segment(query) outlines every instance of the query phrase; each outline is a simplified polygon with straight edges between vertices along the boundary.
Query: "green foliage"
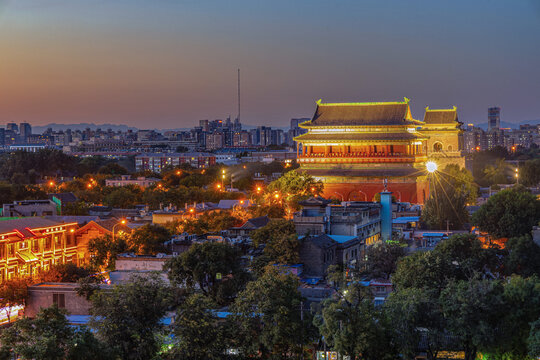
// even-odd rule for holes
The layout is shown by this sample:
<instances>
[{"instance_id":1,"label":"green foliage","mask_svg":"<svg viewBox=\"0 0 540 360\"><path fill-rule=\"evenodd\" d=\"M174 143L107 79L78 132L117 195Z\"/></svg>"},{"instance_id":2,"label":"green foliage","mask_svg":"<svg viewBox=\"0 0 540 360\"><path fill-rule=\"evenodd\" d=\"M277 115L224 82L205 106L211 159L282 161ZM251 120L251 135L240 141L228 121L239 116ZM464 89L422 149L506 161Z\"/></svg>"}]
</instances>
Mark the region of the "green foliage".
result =
<instances>
[{"instance_id":1,"label":"green foliage","mask_svg":"<svg viewBox=\"0 0 540 360\"><path fill-rule=\"evenodd\" d=\"M288 220L278 219L280 220L272 220L266 225L252 232L251 237L253 242L256 247L263 244L266 244L272 241L272 239L280 237L287 237L296 234L295 227L293 222Z\"/></svg>"},{"instance_id":2,"label":"green foliage","mask_svg":"<svg viewBox=\"0 0 540 360\"><path fill-rule=\"evenodd\" d=\"M120 175L124 175L129 173L127 169L117 163L113 162L112 162L100 167L98 171L99 174Z\"/></svg>"},{"instance_id":3,"label":"green foliage","mask_svg":"<svg viewBox=\"0 0 540 360\"><path fill-rule=\"evenodd\" d=\"M171 282L176 285L182 287L188 287L192 292L197 284L201 291L215 302L219 304L226 304L233 300L237 292L242 289L247 279L247 275L242 268L240 264L240 251L235 247L224 243L210 242L206 242L201 244L193 244L188 251L170 259L165 264L164 269L168 272L168 276Z\"/></svg>"},{"instance_id":4,"label":"green foliage","mask_svg":"<svg viewBox=\"0 0 540 360\"><path fill-rule=\"evenodd\" d=\"M117 357L123 359L152 359L158 353L160 346L158 339L158 334L163 328L160 322L165 315L171 304L171 291L159 273L147 273L143 275L133 275L129 282L116 285L110 290L97 291L91 298L92 302L90 326L95 330L97 338L113 350Z\"/></svg>"},{"instance_id":5,"label":"green foliage","mask_svg":"<svg viewBox=\"0 0 540 360\"><path fill-rule=\"evenodd\" d=\"M182 303L177 310L173 330L175 337L174 347L170 353L171 358L177 358L197 360L216 360L223 359L223 355L227 349L227 335L234 336L233 334L227 334L228 331L227 324L219 320L213 310L216 306L209 298L199 294L193 294Z\"/></svg>"},{"instance_id":6,"label":"green foliage","mask_svg":"<svg viewBox=\"0 0 540 360\"><path fill-rule=\"evenodd\" d=\"M308 198L322 193L324 187L322 182L316 180L311 176L305 172L289 171L279 178L268 185L266 195L266 199L267 203L276 203L283 204L286 210L286 213L290 216L294 210L299 208L299 202ZM279 197L275 197L276 193Z\"/></svg>"},{"instance_id":7,"label":"green foliage","mask_svg":"<svg viewBox=\"0 0 540 360\"><path fill-rule=\"evenodd\" d=\"M529 233L534 225L537 225L540 218L540 201L532 194L520 185L509 189L501 191L489 198L486 204L482 205L478 211L473 216L473 223L482 230L498 238L507 238L520 236Z\"/></svg>"},{"instance_id":8,"label":"green foliage","mask_svg":"<svg viewBox=\"0 0 540 360\"><path fill-rule=\"evenodd\" d=\"M385 331L383 314L374 307L370 289L357 283L349 285L343 292L344 295L334 298L325 301L320 317L315 320L321 334L327 343L340 353L349 356L353 359L357 358L361 353L361 358L366 360L387 359L395 359L397 355Z\"/></svg>"},{"instance_id":9,"label":"green foliage","mask_svg":"<svg viewBox=\"0 0 540 360\"><path fill-rule=\"evenodd\" d=\"M112 207L119 208L133 208L137 204L141 203L142 191L139 187L135 186L124 186L115 188L106 195L103 200L104 204Z\"/></svg>"},{"instance_id":10,"label":"green foliage","mask_svg":"<svg viewBox=\"0 0 540 360\"><path fill-rule=\"evenodd\" d=\"M446 286L450 280L467 280L475 277L477 273L489 272L499 267L497 253L492 249L484 249L478 239L472 235L464 234L452 236L438 244L433 251L425 252L418 252L403 258L399 262L396 271L391 279L397 290L409 288L424 288L436 291L437 296Z\"/></svg>"},{"instance_id":11,"label":"green foliage","mask_svg":"<svg viewBox=\"0 0 540 360\"><path fill-rule=\"evenodd\" d=\"M472 166L473 170L472 172L476 183L477 183L481 186L490 186L499 183L507 183L507 179L506 174L508 170L507 166L503 161L509 157L509 155L506 149L502 147L497 147L490 150L473 153L473 161Z\"/></svg>"},{"instance_id":12,"label":"green foliage","mask_svg":"<svg viewBox=\"0 0 540 360\"><path fill-rule=\"evenodd\" d=\"M75 201L77 202L63 204L62 207L62 215L68 215L81 216L88 215L88 211L90 207L86 202L82 201Z\"/></svg>"},{"instance_id":13,"label":"green foliage","mask_svg":"<svg viewBox=\"0 0 540 360\"><path fill-rule=\"evenodd\" d=\"M412 287L403 289L391 293L384 305L383 309L391 326L392 337L401 353L405 354L409 358L414 358L417 352L419 343L423 340L426 345L426 350L428 359L433 360L437 358L437 353L441 350L452 348L452 344L448 340L446 329L446 321L441 311L436 292L428 288L416 288Z\"/></svg>"},{"instance_id":14,"label":"green foliage","mask_svg":"<svg viewBox=\"0 0 540 360\"><path fill-rule=\"evenodd\" d=\"M115 261L118 254L132 251L131 247L126 236L115 235L114 242L111 236L107 234L103 236L90 239L88 243L88 250L92 256L90 260L90 264L93 268L100 269L104 268L110 270L115 270Z\"/></svg>"},{"instance_id":15,"label":"green foliage","mask_svg":"<svg viewBox=\"0 0 540 360\"><path fill-rule=\"evenodd\" d=\"M9 307L17 305L24 305L26 301L28 294L28 280L23 278L14 278L16 279L7 280L0 284L0 307L6 311L6 316L9 323L10 319L10 311Z\"/></svg>"},{"instance_id":16,"label":"green foliage","mask_svg":"<svg viewBox=\"0 0 540 360\"><path fill-rule=\"evenodd\" d=\"M477 194L477 190L474 184L472 176L469 171L456 165L452 164L446 166L443 170L430 175L431 181L430 197L427 201L422 212L421 221L426 224L429 229L445 229L448 221L451 229L462 229L464 225L468 222L469 216L465 205L475 203Z\"/></svg>"},{"instance_id":17,"label":"green foliage","mask_svg":"<svg viewBox=\"0 0 540 360\"><path fill-rule=\"evenodd\" d=\"M251 237L255 247L265 244L263 255L254 262L253 267L260 270L270 263L291 264L295 264L299 262L299 256L300 242L297 236L294 225L291 221L280 219L278 220L272 220L266 225L254 231L251 235Z\"/></svg>"},{"instance_id":18,"label":"green foliage","mask_svg":"<svg viewBox=\"0 0 540 360\"><path fill-rule=\"evenodd\" d=\"M77 282L79 279L87 277L93 274L93 270L83 267L79 267L74 264L56 264L51 266L48 270L41 270L38 275L39 282Z\"/></svg>"},{"instance_id":19,"label":"green foliage","mask_svg":"<svg viewBox=\"0 0 540 360\"><path fill-rule=\"evenodd\" d=\"M235 302L231 307L231 311L235 314L234 318L237 346L242 356L258 356L262 358L279 359L294 357L303 352L303 344L308 344L313 337L313 328L311 324L311 317L308 311L302 312L303 299L298 290L299 284L297 277L280 272L276 267L270 266L264 274L254 281L248 283L246 289L239 293Z\"/></svg>"},{"instance_id":20,"label":"green foliage","mask_svg":"<svg viewBox=\"0 0 540 360\"><path fill-rule=\"evenodd\" d=\"M153 255L160 253L164 253L168 251L164 244L167 241L171 239L171 235L168 229L162 226L153 224L146 224L133 231L129 237L131 249L138 254Z\"/></svg>"},{"instance_id":21,"label":"green foliage","mask_svg":"<svg viewBox=\"0 0 540 360\"><path fill-rule=\"evenodd\" d=\"M505 275L517 274L526 277L534 275L540 276L540 248L532 239L529 235L523 235L523 236L511 238L506 242L505 248L508 253L505 257L504 264Z\"/></svg>"},{"instance_id":22,"label":"green foliage","mask_svg":"<svg viewBox=\"0 0 540 360\"><path fill-rule=\"evenodd\" d=\"M540 182L540 158L537 158L526 162L520 166L519 171L519 182L526 186L537 186Z\"/></svg>"},{"instance_id":23,"label":"green foliage","mask_svg":"<svg viewBox=\"0 0 540 360\"><path fill-rule=\"evenodd\" d=\"M540 319L538 319L531 324L531 328L528 339L528 355L535 359L539 357L540 355Z\"/></svg>"},{"instance_id":24,"label":"green foliage","mask_svg":"<svg viewBox=\"0 0 540 360\"><path fill-rule=\"evenodd\" d=\"M366 251L366 257L360 263L360 272L362 275L366 275L370 278L380 278L389 279L390 275L396 271L398 260L405 255L405 249L400 243L387 242L382 243L378 243L372 246L369 246Z\"/></svg>"},{"instance_id":25,"label":"green foliage","mask_svg":"<svg viewBox=\"0 0 540 360\"><path fill-rule=\"evenodd\" d=\"M205 213L199 216L198 218L188 219L178 225L178 232L186 232L190 234L195 234L200 235L208 233L217 233L223 230L228 229L236 225L239 225L242 221L238 218L232 215L231 212L225 211L221 211L219 212Z\"/></svg>"},{"instance_id":26,"label":"green foliage","mask_svg":"<svg viewBox=\"0 0 540 360\"><path fill-rule=\"evenodd\" d=\"M497 338L496 332L498 320L504 309L502 294L504 289L501 281L481 279L473 279L466 281L452 281L442 292L439 301L442 307L442 311L447 322L447 329L451 332L465 352L465 360L475 360L478 351L492 347Z\"/></svg>"},{"instance_id":27,"label":"green foliage","mask_svg":"<svg viewBox=\"0 0 540 360\"><path fill-rule=\"evenodd\" d=\"M36 152L17 151L12 153L5 153L0 156L0 177L6 180L10 180L16 174L28 174L31 169L34 169L34 177L54 176L67 176L71 174L75 171L77 161L74 157L64 154L61 150L43 149ZM16 179L19 180L21 176L17 176Z\"/></svg>"},{"instance_id":28,"label":"green foliage","mask_svg":"<svg viewBox=\"0 0 540 360\"><path fill-rule=\"evenodd\" d=\"M66 311L54 305L52 307L43 309L38 313L35 319L25 318L18 321L11 327L3 331L0 336L1 351L4 355L11 354L17 354L17 358L26 359L69 360L112 359L105 348L86 327L76 328L70 326L66 318Z\"/></svg>"}]
</instances>

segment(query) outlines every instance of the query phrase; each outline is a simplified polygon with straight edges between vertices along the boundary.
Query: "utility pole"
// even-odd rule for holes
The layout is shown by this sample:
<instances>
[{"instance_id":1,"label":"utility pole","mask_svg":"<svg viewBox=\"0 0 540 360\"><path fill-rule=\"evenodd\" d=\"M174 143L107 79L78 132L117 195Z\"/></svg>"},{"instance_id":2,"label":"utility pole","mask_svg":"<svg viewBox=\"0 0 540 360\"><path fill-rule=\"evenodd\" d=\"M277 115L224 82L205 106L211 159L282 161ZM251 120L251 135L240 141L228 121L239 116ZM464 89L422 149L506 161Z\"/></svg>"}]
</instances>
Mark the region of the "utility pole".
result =
<instances>
[{"instance_id":1,"label":"utility pole","mask_svg":"<svg viewBox=\"0 0 540 360\"><path fill-rule=\"evenodd\" d=\"M237 119L238 117L238 122L240 122L240 70L238 67L238 71L237 80L238 84L237 88L238 92L238 114Z\"/></svg>"},{"instance_id":2,"label":"utility pole","mask_svg":"<svg viewBox=\"0 0 540 360\"><path fill-rule=\"evenodd\" d=\"M449 232L449 221L447 218L446 222L447 226L446 232L447 230L447 235Z\"/></svg>"}]
</instances>

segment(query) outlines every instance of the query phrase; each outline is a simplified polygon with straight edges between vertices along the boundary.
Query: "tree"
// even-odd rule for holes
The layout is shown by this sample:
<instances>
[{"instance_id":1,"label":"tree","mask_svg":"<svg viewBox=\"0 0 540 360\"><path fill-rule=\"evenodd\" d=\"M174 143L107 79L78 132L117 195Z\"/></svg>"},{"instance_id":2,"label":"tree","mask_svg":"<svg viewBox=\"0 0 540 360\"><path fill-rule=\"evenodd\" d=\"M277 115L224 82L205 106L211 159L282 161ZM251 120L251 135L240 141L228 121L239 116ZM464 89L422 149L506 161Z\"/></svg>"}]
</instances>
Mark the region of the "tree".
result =
<instances>
[{"instance_id":1,"label":"tree","mask_svg":"<svg viewBox=\"0 0 540 360\"><path fill-rule=\"evenodd\" d=\"M475 203L477 190L472 176L469 171L454 164L446 166L443 170L430 174L431 182L430 198L426 202L425 206L422 212L421 221L427 225L430 229L442 229L447 227L447 220L451 229L461 229L469 219L468 211L466 209L466 204Z\"/></svg>"},{"instance_id":2,"label":"tree","mask_svg":"<svg viewBox=\"0 0 540 360\"><path fill-rule=\"evenodd\" d=\"M446 321L441 311L436 292L428 288L412 288L407 288L391 293L384 305L384 312L388 318L392 331L392 337L401 353L411 358L416 356L419 344L425 344L425 350L429 360L437 359L437 355L440 350L452 348L452 344L448 340L446 329Z\"/></svg>"},{"instance_id":3,"label":"tree","mask_svg":"<svg viewBox=\"0 0 540 360\"><path fill-rule=\"evenodd\" d=\"M528 355L535 359L539 357L540 355L540 319L539 319L531 323L531 327L528 339Z\"/></svg>"},{"instance_id":4,"label":"tree","mask_svg":"<svg viewBox=\"0 0 540 360\"><path fill-rule=\"evenodd\" d=\"M526 162L519 168L519 182L526 186L537 186L540 182L540 157Z\"/></svg>"},{"instance_id":5,"label":"tree","mask_svg":"<svg viewBox=\"0 0 540 360\"><path fill-rule=\"evenodd\" d=\"M94 273L89 268L79 267L74 264L56 264L51 266L48 270L42 270L38 273L39 282L77 282L79 279L87 277Z\"/></svg>"},{"instance_id":6,"label":"tree","mask_svg":"<svg viewBox=\"0 0 540 360\"><path fill-rule=\"evenodd\" d=\"M103 200L105 204L112 207L123 208L132 208L137 204L141 202L142 191L138 187L134 186L124 186L113 189L110 193L105 196Z\"/></svg>"},{"instance_id":7,"label":"tree","mask_svg":"<svg viewBox=\"0 0 540 360\"><path fill-rule=\"evenodd\" d=\"M504 259L504 268L506 275L517 274L526 277L534 275L540 276L540 247L531 239L530 235L523 235L523 236L511 238L506 242L505 247L507 254Z\"/></svg>"},{"instance_id":8,"label":"tree","mask_svg":"<svg viewBox=\"0 0 540 360\"><path fill-rule=\"evenodd\" d=\"M25 318L18 321L11 327L4 330L0 335L1 351L8 359L15 355L22 359L75 360L106 359L110 358L106 348L98 342L91 332L85 327L77 328L71 327L66 318L66 311L55 306L43 309L38 313L35 319Z\"/></svg>"},{"instance_id":9,"label":"tree","mask_svg":"<svg viewBox=\"0 0 540 360\"><path fill-rule=\"evenodd\" d=\"M487 352L491 352L495 354L503 354L509 359L523 359L527 357L527 348L529 344L528 338L531 330L531 323L540 317L540 282L537 276L533 276L529 278L524 278L520 276L513 276L505 281L502 299L504 306L502 310L497 316L498 320L496 328L497 330L497 339L491 348Z\"/></svg>"},{"instance_id":10,"label":"tree","mask_svg":"<svg viewBox=\"0 0 540 360\"><path fill-rule=\"evenodd\" d=\"M534 225L537 225L540 218L540 202L535 195L531 194L528 190L521 186L515 186L513 188L501 191L490 197L486 203L473 215L473 222L480 230L484 231L497 238L506 238L515 237L530 233Z\"/></svg>"},{"instance_id":11,"label":"tree","mask_svg":"<svg viewBox=\"0 0 540 360\"><path fill-rule=\"evenodd\" d=\"M281 272L278 268L270 266L264 274L254 281L248 283L246 289L239 294L231 308L234 320L237 344L242 356L254 356L258 355L262 358L286 358L303 352L303 344L308 344L313 337L313 329L311 325L311 317L308 311L303 311L303 299L298 290L299 282L296 276Z\"/></svg>"},{"instance_id":12,"label":"tree","mask_svg":"<svg viewBox=\"0 0 540 360\"><path fill-rule=\"evenodd\" d=\"M181 153L189 151L189 149L187 147L180 145L178 147L177 145L176 152Z\"/></svg>"},{"instance_id":13,"label":"tree","mask_svg":"<svg viewBox=\"0 0 540 360\"><path fill-rule=\"evenodd\" d=\"M394 359L396 355L385 333L383 316L374 306L371 291L366 287L358 283L350 284L343 292L343 296L325 300L320 317L315 320L321 334L324 338L326 343L339 353L343 355L347 355L352 359L362 358L367 360L384 359Z\"/></svg>"},{"instance_id":14,"label":"tree","mask_svg":"<svg viewBox=\"0 0 540 360\"><path fill-rule=\"evenodd\" d=\"M115 261L118 254L132 251L132 250L125 236L115 235L113 242L111 235L106 234L102 236L90 239L88 243L88 250L91 255L90 264L93 268L102 269L107 269L111 270L115 269Z\"/></svg>"},{"instance_id":15,"label":"tree","mask_svg":"<svg viewBox=\"0 0 540 360\"><path fill-rule=\"evenodd\" d=\"M18 305L24 305L26 301L28 294L28 280L23 278L17 278L5 281L0 285L0 308L4 308L9 323L10 321L11 307Z\"/></svg>"},{"instance_id":16,"label":"tree","mask_svg":"<svg viewBox=\"0 0 540 360\"><path fill-rule=\"evenodd\" d=\"M112 162L100 167L98 171L99 174L122 175L124 175L129 174L128 173L127 169L115 162Z\"/></svg>"},{"instance_id":17,"label":"tree","mask_svg":"<svg viewBox=\"0 0 540 360\"><path fill-rule=\"evenodd\" d=\"M272 182L268 185L265 198L267 203L278 203L283 205L289 218L292 214L292 211L299 209L299 201L321 194L324 186L322 182L314 179L314 178L305 172L289 171L276 180Z\"/></svg>"},{"instance_id":18,"label":"tree","mask_svg":"<svg viewBox=\"0 0 540 360\"><path fill-rule=\"evenodd\" d=\"M287 237L296 234L295 226L293 222L288 220L278 219L280 220L272 220L262 227L252 232L251 237L254 245L258 246L269 243L273 238L282 237Z\"/></svg>"},{"instance_id":19,"label":"tree","mask_svg":"<svg viewBox=\"0 0 540 360\"><path fill-rule=\"evenodd\" d=\"M214 301L219 304L226 304L233 300L239 290L242 289L247 279L247 275L242 268L240 264L240 251L235 247L224 243L210 242L206 242L201 244L194 244L185 252L180 255L167 260L164 269L168 272L168 276L172 283L189 289L194 291L196 284L204 295L208 296Z\"/></svg>"},{"instance_id":20,"label":"tree","mask_svg":"<svg viewBox=\"0 0 540 360\"><path fill-rule=\"evenodd\" d=\"M193 294L182 303L177 310L173 330L175 337L175 342L171 354L174 358L188 358L193 360L222 359L226 349L226 333L227 327L224 322L220 322L214 310L215 304L207 297L201 294Z\"/></svg>"},{"instance_id":21,"label":"tree","mask_svg":"<svg viewBox=\"0 0 540 360\"><path fill-rule=\"evenodd\" d=\"M473 279L466 281L451 281L441 294L439 301L444 315L447 321L447 328L454 336L465 353L465 360L475 360L478 351L491 348L497 340L497 330L498 319L504 310L502 297L503 286L500 280Z\"/></svg>"},{"instance_id":22,"label":"tree","mask_svg":"<svg viewBox=\"0 0 540 360\"><path fill-rule=\"evenodd\" d=\"M116 285L110 290L102 290L95 293L91 298L92 304L90 326L95 329L97 338L109 346L120 359L152 359L157 353L160 346L158 339L158 334L162 329L161 321L165 315L171 304L171 291L158 272L141 275L133 275L128 282Z\"/></svg>"},{"instance_id":23,"label":"tree","mask_svg":"<svg viewBox=\"0 0 540 360\"><path fill-rule=\"evenodd\" d=\"M401 244L394 242L385 242L383 243L378 243L367 248L366 254L366 258L362 260L359 267L361 274L367 275L372 278L380 278L389 279L390 275L396 271L398 260L405 255L405 249Z\"/></svg>"},{"instance_id":24,"label":"tree","mask_svg":"<svg viewBox=\"0 0 540 360\"><path fill-rule=\"evenodd\" d=\"M162 226L153 224L146 224L133 231L129 239L132 249L138 254L147 254L154 255L158 253L164 253L168 251L164 244L165 242L170 240L171 235L168 229Z\"/></svg>"},{"instance_id":25,"label":"tree","mask_svg":"<svg viewBox=\"0 0 540 360\"><path fill-rule=\"evenodd\" d=\"M439 243L434 250L426 252L418 252L403 258L399 261L396 272L392 275L392 282L398 290L409 288L423 288L435 291L437 297L451 280L467 280L472 279L480 273L488 276L499 267L497 252L493 249L484 249L481 243L475 236L467 234L452 235L450 238Z\"/></svg>"}]
</instances>

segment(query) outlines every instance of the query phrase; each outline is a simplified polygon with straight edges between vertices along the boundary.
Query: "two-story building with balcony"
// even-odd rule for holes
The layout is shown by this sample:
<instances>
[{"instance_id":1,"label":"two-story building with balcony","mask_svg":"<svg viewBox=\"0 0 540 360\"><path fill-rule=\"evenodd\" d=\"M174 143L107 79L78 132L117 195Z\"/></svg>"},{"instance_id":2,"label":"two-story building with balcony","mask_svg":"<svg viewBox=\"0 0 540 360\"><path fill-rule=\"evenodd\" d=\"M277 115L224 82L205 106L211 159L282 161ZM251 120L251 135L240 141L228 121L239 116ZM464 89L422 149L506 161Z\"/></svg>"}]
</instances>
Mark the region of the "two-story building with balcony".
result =
<instances>
[{"instance_id":1,"label":"two-story building with balcony","mask_svg":"<svg viewBox=\"0 0 540 360\"><path fill-rule=\"evenodd\" d=\"M78 223L62 223L38 217L30 217L17 219L0 221L0 282L17 277L23 277L36 275L40 269L48 269L52 264L73 263L78 263L77 250L77 243L74 232L78 227Z\"/></svg>"}]
</instances>

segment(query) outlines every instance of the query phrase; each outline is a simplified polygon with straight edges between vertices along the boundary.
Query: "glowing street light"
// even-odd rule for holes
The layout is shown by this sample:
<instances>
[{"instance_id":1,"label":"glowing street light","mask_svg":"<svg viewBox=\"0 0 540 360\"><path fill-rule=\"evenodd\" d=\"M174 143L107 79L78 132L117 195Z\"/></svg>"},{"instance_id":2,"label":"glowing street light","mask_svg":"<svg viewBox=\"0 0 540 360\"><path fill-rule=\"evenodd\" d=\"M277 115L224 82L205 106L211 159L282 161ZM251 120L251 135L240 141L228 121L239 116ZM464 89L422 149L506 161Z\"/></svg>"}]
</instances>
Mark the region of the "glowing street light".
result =
<instances>
[{"instance_id":1,"label":"glowing street light","mask_svg":"<svg viewBox=\"0 0 540 360\"><path fill-rule=\"evenodd\" d=\"M278 193L275 193L274 196L277 200L280 196Z\"/></svg>"},{"instance_id":2,"label":"glowing street light","mask_svg":"<svg viewBox=\"0 0 540 360\"><path fill-rule=\"evenodd\" d=\"M114 243L115 235L115 230L116 226L121 225L125 225L127 221L125 219L121 219L120 221L113 226L112 231L112 240Z\"/></svg>"},{"instance_id":3,"label":"glowing street light","mask_svg":"<svg viewBox=\"0 0 540 360\"><path fill-rule=\"evenodd\" d=\"M51 187L55 185L56 184L52 181L50 181L49 183L49 187L50 185Z\"/></svg>"},{"instance_id":4,"label":"glowing street light","mask_svg":"<svg viewBox=\"0 0 540 360\"><path fill-rule=\"evenodd\" d=\"M426 164L426 168L428 172L432 173L436 171L438 167L436 163L432 161L428 161Z\"/></svg>"},{"instance_id":5,"label":"glowing street light","mask_svg":"<svg viewBox=\"0 0 540 360\"><path fill-rule=\"evenodd\" d=\"M257 187L257 192L259 192L263 189L260 187L261 186Z\"/></svg>"}]
</instances>

